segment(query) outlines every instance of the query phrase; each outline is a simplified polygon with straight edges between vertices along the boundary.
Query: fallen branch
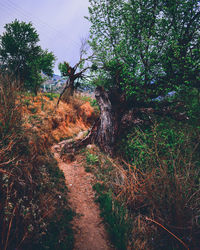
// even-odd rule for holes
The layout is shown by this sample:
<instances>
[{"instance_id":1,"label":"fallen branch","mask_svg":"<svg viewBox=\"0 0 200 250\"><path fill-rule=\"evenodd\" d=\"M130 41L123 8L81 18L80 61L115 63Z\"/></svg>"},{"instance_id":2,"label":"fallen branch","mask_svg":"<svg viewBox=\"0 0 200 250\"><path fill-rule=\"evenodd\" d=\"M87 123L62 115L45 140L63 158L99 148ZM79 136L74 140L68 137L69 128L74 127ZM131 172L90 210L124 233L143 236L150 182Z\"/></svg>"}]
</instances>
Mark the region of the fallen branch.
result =
<instances>
[{"instance_id":1,"label":"fallen branch","mask_svg":"<svg viewBox=\"0 0 200 250\"><path fill-rule=\"evenodd\" d=\"M165 227L161 224L154 220L147 217L144 218L148 221L150 221L156 224L161 227L165 230L175 238L188 250L189 250L189 247L179 238L170 231Z\"/></svg>"},{"instance_id":2,"label":"fallen branch","mask_svg":"<svg viewBox=\"0 0 200 250\"><path fill-rule=\"evenodd\" d=\"M90 130L89 134L85 137L76 141L67 143L63 146L61 153L61 157L65 154L71 153L75 153L76 150L80 150L82 148L87 145L95 142L96 132L98 126L98 122L100 121L96 121Z\"/></svg>"}]
</instances>

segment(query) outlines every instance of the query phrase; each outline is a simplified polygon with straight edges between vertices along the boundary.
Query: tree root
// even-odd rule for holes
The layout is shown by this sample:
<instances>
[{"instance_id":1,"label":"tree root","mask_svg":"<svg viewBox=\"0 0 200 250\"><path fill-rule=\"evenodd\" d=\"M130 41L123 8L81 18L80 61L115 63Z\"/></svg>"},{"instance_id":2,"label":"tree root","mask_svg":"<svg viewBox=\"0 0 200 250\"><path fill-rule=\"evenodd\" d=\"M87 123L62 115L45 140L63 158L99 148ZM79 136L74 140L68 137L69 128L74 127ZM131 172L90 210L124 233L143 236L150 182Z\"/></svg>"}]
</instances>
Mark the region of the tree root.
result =
<instances>
[{"instance_id":1,"label":"tree root","mask_svg":"<svg viewBox=\"0 0 200 250\"><path fill-rule=\"evenodd\" d=\"M99 122L99 120L97 120L92 127L89 132L87 136L82 139L81 139L67 143L64 145L60 153L61 159L64 155L69 154L73 154L85 147L89 144L92 144L97 142L96 138L97 134L97 130Z\"/></svg>"}]
</instances>

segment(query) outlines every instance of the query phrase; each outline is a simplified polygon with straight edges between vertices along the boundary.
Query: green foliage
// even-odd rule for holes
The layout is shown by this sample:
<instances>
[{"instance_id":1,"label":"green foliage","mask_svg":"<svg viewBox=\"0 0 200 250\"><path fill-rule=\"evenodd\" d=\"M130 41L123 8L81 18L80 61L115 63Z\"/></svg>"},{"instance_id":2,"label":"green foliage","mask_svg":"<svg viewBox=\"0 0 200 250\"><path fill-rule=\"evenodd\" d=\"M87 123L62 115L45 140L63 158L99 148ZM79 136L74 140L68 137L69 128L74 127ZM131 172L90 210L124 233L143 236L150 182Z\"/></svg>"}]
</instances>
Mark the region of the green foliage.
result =
<instances>
[{"instance_id":1,"label":"green foliage","mask_svg":"<svg viewBox=\"0 0 200 250\"><path fill-rule=\"evenodd\" d=\"M23 102L23 104L27 106L28 109L29 105L31 105L31 101L29 99L25 99Z\"/></svg>"},{"instance_id":2,"label":"green foliage","mask_svg":"<svg viewBox=\"0 0 200 250\"><path fill-rule=\"evenodd\" d=\"M24 88L32 91L36 94L43 80L40 74L42 70L46 75L52 75L53 71L52 69L54 64L55 58L52 52L48 52L47 50L42 50L38 44L39 40L39 36L34 28L31 23L20 22L16 20L11 23L5 25L5 32L0 37L0 53L1 67L6 71L8 71L15 75L16 78L19 79L19 85L15 86L22 89Z\"/></svg>"},{"instance_id":3,"label":"green foliage","mask_svg":"<svg viewBox=\"0 0 200 250\"><path fill-rule=\"evenodd\" d=\"M37 113L37 108L36 107L32 107L28 109L32 112L30 113L34 114Z\"/></svg>"},{"instance_id":4,"label":"green foliage","mask_svg":"<svg viewBox=\"0 0 200 250\"><path fill-rule=\"evenodd\" d=\"M99 160L97 155L92 154L88 152L86 155L86 161L88 165L98 164Z\"/></svg>"},{"instance_id":5,"label":"green foliage","mask_svg":"<svg viewBox=\"0 0 200 250\"><path fill-rule=\"evenodd\" d=\"M200 92L198 88L194 88L187 87L183 88L179 88L176 93L172 97L168 98L176 102L184 103L184 108L186 108L179 111L181 112L185 112L185 114L187 114L188 119L188 123L195 127L199 125L200 123Z\"/></svg>"},{"instance_id":6,"label":"green foliage","mask_svg":"<svg viewBox=\"0 0 200 250\"><path fill-rule=\"evenodd\" d=\"M162 159L167 164L170 169L172 169L172 163L177 151L190 155L194 146L188 143L190 140L194 140L194 143L199 141L194 139L199 137L199 131L190 126L186 124L178 123L171 119L160 119L158 124L156 123L150 127L135 127L126 137L122 142L120 150L123 152L125 158L130 162L137 165L140 169L145 170L151 170L151 166L153 168L159 167L159 160ZM188 148L184 147L187 143L188 145Z\"/></svg>"},{"instance_id":7,"label":"green foliage","mask_svg":"<svg viewBox=\"0 0 200 250\"><path fill-rule=\"evenodd\" d=\"M94 107L98 107L98 105L96 99L91 99L90 102L91 106Z\"/></svg>"},{"instance_id":8,"label":"green foliage","mask_svg":"<svg viewBox=\"0 0 200 250\"><path fill-rule=\"evenodd\" d=\"M107 156L103 154L96 148L83 153L86 158L85 166L85 170L94 174L98 182L92 186L96 193L96 201L100 204L101 215L104 220L108 232L111 240L116 249L126 249L127 244L128 240L128 236L130 232L130 223L128 213L128 211L125 206L117 201L115 195L115 190L113 189L115 182L116 173L111 163L107 158ZM98 166L96 165L96 161L97 160L93 161L94 151L96 157L94 158L98 158ZM90 159L90 158L92 158L92 163Z\"/></svg>"},{"instance_id":9,"label":"green foliage","mask_svg":"<svg viewBox=\"0 0 200 250\"><path fill-rule=\"evenodd\" d=\"M63 172L57 167L57 163L55 159L50 159L52 160L46 163L46 169L50 176L50 180L48 184L48 188L52 189L56 189L60 194L56 196L58 206L56 210L56 214L50 219L46 220L47 226L46 233L42 235L37 244L33 244L32 249L36 249L36 248L41 250L48 249L52 250L57 249L73 249L74 240L72 227L71 226L71 222L75 213L68 207L66 196L63 194L68 190L65 184L65 180ZM45 186L42 186L41 191L46 192Z\"/></svg>"},{"instance_id":10,"label":"green foliage","mask_svg":"<svg viewBox=\"0 0 200 250\"><path fill-rule=\"evenodd\" d=\"M107 228L112 242L116 248L120 250L124 250L126 249L128 236L127 234L129 230L129 225L126 219L127 212L124 206L123 206L116 201L113 200L111 192L106 192L104 186L98 183L93 186L93 188L97 194L97 201L100 205L101 213L101 215L108 226Z\"/></svg>"},{"instance_id":11,"label":"green foliage","mask_svg":"<svg viewBox=\"0 0 200 250\"><path fill-rule=\"evenodd\" d=\"M136 101L149 102L154 98L160 96L164 96L171 91L176 91L179 86L187 86L199 88L199 38L198 28L200 23L199 6L198 1L178 0L177 1L131 0L97 0L90 0L89 15L88 19L91 23L91 39L90 44L95 54L94 64L98 65L98 70L97 79L93 82L97 85L103 86L108 89L118 88L129 97Z\"/></svg>"},{"instance_id":12,"label":"green foliage","mask_svg":"<svg viewBox=\"0 0 200 250\"><path fill-rule=\"evenodd\" d=\"M60 210L56 211L61 214L60 215L55 217L49 224L47 230L47 234L42 236L42 237L39 244L34 244L32 245L32 249L44 250L47 249L52 250L59 249L63 249L72 250L73 248L74 241L72 227L71 229L70 222L74 215L71 211L65 211Z\"/></svg>"},{"instance_id":13,"label":"green foliage","mask_svg":"<svg viewBox=\"0 0 200 250\"><path fill-rule=\"evenodd\" d=\"M199 127L190 124L186 122L178 122L168 118L154 117L152 124L133 128L129 131L122 143L120 138L121 147L118 151L118 155L123 156L123 161L110 160L107 156L99 152L97 148L93 149L88 153L97 155L99 160L98 166L85 164L96 177L97 183L93 186L96 192L102 215L114 244L116 243L118 248L126 246L128 240L131 249L182 249L181 243L155 223L147 221L147 217L153 219L165 227L186 243L190 249L198 248L198 234L200 226L199 220L194 219L199 217L199 209L200 205L198 197L199 193L200 170L200 151L199 144L200 132ZM118 209L114 206L117 199L117 205ZM121 240L116 240L115 235Z\"/></svg>"},{"instance_id":14,"label":"green foliage","mask_svg":"<svg viewBox=\"0 0 200 250\"><path fill-rule=\"evenodd\" d=\"M59 94L55 93L45 93L44 95L50 99L51 101L55 98L58 98L59 96Z\"/></svg>"},{"instance_id":15,"label":"green foliage","mask_svg":"<svg viewBox=\"0 0 200 250\"><path fill-rule=\"evenodd\" d=\"M97 71L98 67L97 65L93 63L91 67L92 72L93 71Z\"/></svg>"},{"instance_id":16,"label":"green foliage","mask_svg":"<svg viewBox=\"0 0 200 250\"><path fill-rule=\"evenodd\" d=\"M99 111L99 107L97 103L96 99L86 96L81 96L80 99L84 101L89 101L90 104L94 109L97 114Z\"/></svg>"},{"instance_id":17,"label":"green foliage","mask_svg":"<svg viewBox=\"0 0 200 250\"><path fill-rule=\"evenodd\" d=\"M193 249L197 242L195 234L199 229L200 225L197 220L195 224L191 223L196 216L199 217L199 211L200 203L195 197L199 192L200 182L199 161L200 163L199 146L200 131L198 127L192 126L186 123L178 123L166 118L158 120L159 122L154 121L151 127L146 126L134 128L127 136L123 142L120 150L125 158L131 165L123 166L127 174L128 182L123 186L126 190L123 194L128 206L134 217L141 216L154 217L157 222L162 218L162 225L166 225L167 228L177 236L178 236ZM154 236L153 249L161 248L168 249L176 249L180 246L177 241L170 239L168 233L161 231L157 232L152 227L150 230L146 224L146 230L140 231L139 225L136 225L134 231L138 237L134 237L133 244L141 237L145 238L148 242L147 250L152 243L148 231L154 232ZM193 242L188 240L188 235L193 238ZM192 231L188 230L190 224ZM135 183L133 186L129 183Z\"/></svg>"},{"instance_id":18,"label":"green foliage","mask_svg":"<svg viewBox=\"0 0 200 250\"><path fill-rule=\"evenodd\" d=\"M59 63L58 68L60 71L63 77L64 76L69 76L70 72L70 68L71 68L69 64L70 63L65 62L63 63Z\"/></svg>"}]
</instances>

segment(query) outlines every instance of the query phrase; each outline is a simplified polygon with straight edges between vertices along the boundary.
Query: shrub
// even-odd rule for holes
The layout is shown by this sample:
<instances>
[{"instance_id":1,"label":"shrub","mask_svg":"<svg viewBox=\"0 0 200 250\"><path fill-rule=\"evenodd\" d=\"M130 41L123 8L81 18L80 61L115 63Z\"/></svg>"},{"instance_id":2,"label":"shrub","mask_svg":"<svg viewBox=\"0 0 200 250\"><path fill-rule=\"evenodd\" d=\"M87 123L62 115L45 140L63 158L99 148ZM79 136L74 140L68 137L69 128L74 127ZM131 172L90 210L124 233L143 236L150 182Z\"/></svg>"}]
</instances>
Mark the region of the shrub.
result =
<instances>
[{"instance_id":1,"label":"shrub","mask_svg":"<svg viewBox=\"0 0 200 250\"><path fill-rule=\"evenodd\" d=\"M59 96L59 94L55 93L45 93L44 95L50 99L51 101L55 99L53 98L58 98Z\"/></svg>"}]
</instances>

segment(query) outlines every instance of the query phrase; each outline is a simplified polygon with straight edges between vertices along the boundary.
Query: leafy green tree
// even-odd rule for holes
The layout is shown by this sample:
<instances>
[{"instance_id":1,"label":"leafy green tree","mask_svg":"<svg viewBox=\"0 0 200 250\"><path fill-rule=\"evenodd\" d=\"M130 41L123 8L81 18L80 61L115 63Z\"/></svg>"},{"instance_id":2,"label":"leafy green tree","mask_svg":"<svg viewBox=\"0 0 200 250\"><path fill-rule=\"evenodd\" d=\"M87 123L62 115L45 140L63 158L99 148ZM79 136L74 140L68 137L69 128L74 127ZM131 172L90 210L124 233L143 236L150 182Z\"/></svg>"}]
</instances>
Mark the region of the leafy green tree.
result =
<instances>
[{"instance_id":1,"label":"leafy green tree","mask_svg":"<svg viewBox=\"0 0 200 250\"><path fill-rule=\"evenodd\" d=\"M94 83L99 86L97 89L97 98L100 102L101 114L107 116L105 119L101 118L101 123L111 120L107 125L102 124L99 132L100 144L105 150L105 144L109 145L107 151L112 151L115 143L115 139L124 115L129 108L146 107L152 106L154 100L160 96L164 96L171 91L178 91L187 87L191 88L195 87L199 88L199 55L200 41L199 37L200 7L198 1L194 0L105 0L89 0L90 4L88 18L91 23L91 41L90 43L95 55L94 63L98 66L98 74ZM105 114L105 107L109 106L110 111Z\"/></svg>"},{"instance_id":2,"label":"leafy green tree","mask_svg":"<svg viewBox=\"0 0 200 250\"><path fill-rule=\"evenodd\" d=\"M48 76L52 76L53 74L53 69L55 58L55 57L52 52L47 52L49 51L45 50L44 51L41 49L40 53L39 53L37 58L33 58L27 65L29 74L27 75L26 80L24 83L24 87L27 89L31 90L33 92L37 95L37 93L40 87L42 82L44 81L41 75L41 71Z\"/></svg>"},{"instance_id":3,"label":"leafy green tree","mask_svg":"<svg viewBox=\"0 0 200 250\"><path fill-rule=\"evenodd\" d=\"M8 70L18 78L20 84L19 88L23 89L23 88L31 90L37 93L38 88L42 81L40 73L42 71L47 75L51 76L53 72L52 68L53 68L55 57L52 52L48 52L47 50L42 50L38 44L39 40L39 36L34 28L31 23L20 22L16 20L11 23L5 25L5 32L0 37L0 59L2 67L6 70Z\"/></svg>"}]
</instances>

